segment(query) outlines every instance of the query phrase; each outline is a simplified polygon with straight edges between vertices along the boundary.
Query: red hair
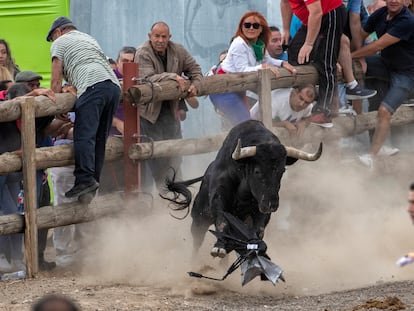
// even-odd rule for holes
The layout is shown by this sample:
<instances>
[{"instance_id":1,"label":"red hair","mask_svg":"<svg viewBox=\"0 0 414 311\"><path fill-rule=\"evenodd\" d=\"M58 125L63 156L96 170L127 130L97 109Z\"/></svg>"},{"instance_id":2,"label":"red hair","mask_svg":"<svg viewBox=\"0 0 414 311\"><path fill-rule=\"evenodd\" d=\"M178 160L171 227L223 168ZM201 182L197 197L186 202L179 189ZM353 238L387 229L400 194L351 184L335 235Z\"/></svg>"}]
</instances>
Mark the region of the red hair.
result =
<instances>
[{"instance_id":1,"label":"red hair","mask_svg":"<svg viewBox=\"0 0 414 311\"><path fill-rule=\"evenodd\" d=\"M262 27L262 31L259 36L258 39L262 40L264 43L266 48L268 42L271 35L271 31L267 22L264 16L260 13L256 11L247 11L241 18L239 22L237 31L234 36L235 39L238 36L242 37L247 44L249 41L245 36L242 31L244 20L249 17L256 17L259 21L259 22Z\"/></svg>"}]
</instances>

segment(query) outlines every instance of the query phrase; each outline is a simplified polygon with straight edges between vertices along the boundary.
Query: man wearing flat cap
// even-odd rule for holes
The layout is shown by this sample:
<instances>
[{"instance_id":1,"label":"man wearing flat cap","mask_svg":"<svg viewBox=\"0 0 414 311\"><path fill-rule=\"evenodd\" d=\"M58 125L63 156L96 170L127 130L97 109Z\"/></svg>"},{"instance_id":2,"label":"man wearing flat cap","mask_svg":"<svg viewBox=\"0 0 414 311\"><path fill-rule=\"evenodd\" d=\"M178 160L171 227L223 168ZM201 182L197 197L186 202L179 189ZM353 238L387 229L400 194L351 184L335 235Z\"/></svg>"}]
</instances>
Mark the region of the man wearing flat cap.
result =
<instances>
[{"instance_id":1,"label":"man wearing flat cap","mask_svg":"<svg viewBox=\"0 0 414 311\"><path fill-rule=\"evenodd\" d=\"M75 167L74 171L75 185L64 195L69 198L75 198L84 203L89 203L93 198L99 186L99 181L104 161L106 140L112 123L112 119L118 105L121 91L118 80L110 67L105 55L96 40L88 34L79 31L69 18L61 16L54 21L46 37L47 41L53 42L51 48L52 70L51 89L56 93L62 93L62 79L66 80L76 91L77 98L74 108L76 116L74 127L74 137Z\"/></svg>"},{"instance_id":2,"label":"man wearing flat cap","mask_svg":"<svg viewBox=\"0 0 414 311\"><path fill-rule=\"evenodd\" d=\"M25 95L28 96L38 96L42 95L48 97L53 101L57 100L55 95L50 89L42 88L40 86L40 82L43 78L42 76L35 72L31 71L21 71L16 75L15 80L16 83L20 83L20 82L25 84L29 87L31 91Z\"/></svg>"},{"instance_id":3,"label":"man wearing flat cap","mask_svg":"<svg viewBox=\"0 0 414 311\"><path fill-rule=\"evenodd\" d=\"M23 82L27 84L31 89L40 87L40 80L44 79L42 77L42 76L32 71L22 71L18 73L15 78L15 82Z\"/></svg>"}]
</instances>

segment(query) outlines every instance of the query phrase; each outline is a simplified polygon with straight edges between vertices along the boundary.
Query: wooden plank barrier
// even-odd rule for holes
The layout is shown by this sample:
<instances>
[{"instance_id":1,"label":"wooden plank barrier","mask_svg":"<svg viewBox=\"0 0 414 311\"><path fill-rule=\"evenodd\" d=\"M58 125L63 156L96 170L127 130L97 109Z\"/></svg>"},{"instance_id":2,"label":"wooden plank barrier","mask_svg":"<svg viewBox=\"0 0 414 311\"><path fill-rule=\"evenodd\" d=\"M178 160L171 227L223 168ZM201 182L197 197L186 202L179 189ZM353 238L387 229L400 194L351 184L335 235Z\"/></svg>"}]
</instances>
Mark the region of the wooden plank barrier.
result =
<instances>
[{"instance_id":1,"label":"wooden plank barrier","mask_svg":"<svg viewBox=\"0 0 414 311\"><path fill-rule=\"evenodd\" d=\"M76 98L70 93L56 94L56 103L44 96L33 98L17 98L0 104L0 122L12 121L23 117L23 129L22 138L23 152L11 152L0 155L0 175L23 170L24 174L25 204L26 212L24 218L19 215L0 216L0 235L25 231L25 239L28 277L32 277L38 272L37 251L37 228L50 228L89 221L121 211L123 197L118 194L99 197L87 206L75 203L52 207L48 206L36 210L36 196L33 191L36 187L35 170L70 165L74 162L72 145L63 145L54 147L34 148L34 117L64 113L72 110ZM198 96L219 93L250 90L258 92L261 103L261 113L265 125L273 131L286 146L314 142L336 140L341 137L354 135L375 127L377 112L366 113L353 117L338 117L333 120L334 128L326 129L311 124L300 139L290 137L288 131L282 128L271 128L271 103L270 90L305 83L317 84L317 71L311 66L299 66L295 77L285 70L281 68L281 78L274 79L269 69L257 72L220 75L203 78ZM191 155L212 152L219 149L227 133L221 133L216 135L205 137L132 144L128 149L128 155L131 160L143 160L157 157ZM142 80L140 85L133 85L123 94L133 106L144 105L152 100L168 100L187 97L186 92L181 92L176 82L170 80L156 83L146 83ZM106 160L120 159L125 152L122 138L109 137L106 151ZM404 125L414 122L414 107L400 107L392 118L392 126ZM363 76L359 67L355 67L354 72L357 78Z\"/></svg>"}]
</instances>

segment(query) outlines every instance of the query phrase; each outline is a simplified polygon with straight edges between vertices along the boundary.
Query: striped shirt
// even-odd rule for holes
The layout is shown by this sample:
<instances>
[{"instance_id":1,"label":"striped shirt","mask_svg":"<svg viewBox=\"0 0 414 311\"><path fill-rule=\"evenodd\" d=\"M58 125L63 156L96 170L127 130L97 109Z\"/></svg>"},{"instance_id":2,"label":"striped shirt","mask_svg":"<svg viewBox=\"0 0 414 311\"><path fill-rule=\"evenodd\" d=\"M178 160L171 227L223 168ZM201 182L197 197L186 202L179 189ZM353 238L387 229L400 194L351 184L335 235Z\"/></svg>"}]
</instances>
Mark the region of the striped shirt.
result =
<instances>
[{"instance_id":1,"label":"striped shirt","mask_svg":"<svg viewBox=\"0 0 414 311\"><path fill-rule=\"evenodd\" d=\"M109 64L101 48L95 39L89 35L76 30L72 30L56 39L51 46L51 58L57 57L63 64L63 77L69 84L75 86L77 90L77 97L79 97L85 92L87 88L99 82L110 80L114 83L119 86L119 82Z\"/></svg>"}]
</instances>

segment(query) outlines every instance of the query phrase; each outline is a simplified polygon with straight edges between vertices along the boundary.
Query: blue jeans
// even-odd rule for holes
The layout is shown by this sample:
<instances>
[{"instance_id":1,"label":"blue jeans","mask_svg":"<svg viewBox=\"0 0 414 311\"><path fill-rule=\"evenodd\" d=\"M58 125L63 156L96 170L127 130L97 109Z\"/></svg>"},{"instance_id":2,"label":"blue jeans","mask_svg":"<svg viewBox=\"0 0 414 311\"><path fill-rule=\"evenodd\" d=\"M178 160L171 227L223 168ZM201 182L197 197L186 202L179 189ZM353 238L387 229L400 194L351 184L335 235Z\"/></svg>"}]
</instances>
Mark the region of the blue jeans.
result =
<instances>
[{"instance_id":1,"label":"blue jeans","mask_svg":"<svg viewBox=\"0 0 414 311\"><path fill-rule=\"evenodd\" d=\"M414 89L414 75L410 75L405 73L399 73L388 69L384 61L380 55L374 55L366 58L367 64L367 71L365 77L365 82L366 86L372 89L376 89L378 91L377 95L369 99L370 106L368 111L373 111L378 110L379 106L383 105L390 113L394 113L403 102L409 95L412 89Z\"/></svg>"},{"instance_id":2,"label":"blue jeans","mask_svg":"<svg viewBox=\"0 0 414 311\"><path fill-rule=\"evenodd\" d=\"M250 119L250 114L245 105L242 95L238 93L232 93L216 94L212 94L209 96L211 101L216 109L223 113L226 118L231 122L232 126L236 125L242 122Z\"/></svg>"},{"instance_id":3,"label":"blue jeans","mask_svg":"<svg viewBox=\"0 0 414 311\"><path fill-rule=\"evenodd\" d=\"M22 179L22 173L11 173L9 174L0 176L0 215L14 214L18 212L17 205L17 197L20 190L20 183ZM16 260L22 260L22 254L23 234L18 233L14 234L4 235L0 236L0 253L4 253L8 255L11 259Z\"/></svg>"},{"instance_id":4,"label":"blue jeans","mask_svg":"<svg viewBox=\"0 0 414 311\"><path fill-rule=\"evenodd\" d=\"M87 89L77 100L75 104L75 111L76 117L74 127L75 171L74 169L75 180L75 184L79 184L83 183L88 184L95 181L99 182L101 172L104 162L106 141L112 124L112 119L118 106L120 98L120 88L110 80L106 80L95 84Z\"/></svg>"},{"instance_id":5,"label":"blue jeans","mask_svg":"<svg viewBox=\"0 0 414 311\"><path fill-rule=\"evenodd\" d=\"M170 106L170 101L162 102L161 110L157 120L154 124L144 118L140 118L140 125L141 135L145 136L154 141L177 139L182 138L180 123L172 112ZM181 164L182 160L180 156L176 156L170 157L151 158L142 163L141 167L143 179L143 188L146 192L153 186L147 169L149 168L157 188L160 190L164 187L165 179L167 175L172 173L171 168L175 170L178 178L181 178Z\"/></svg>"}]
</instances>

